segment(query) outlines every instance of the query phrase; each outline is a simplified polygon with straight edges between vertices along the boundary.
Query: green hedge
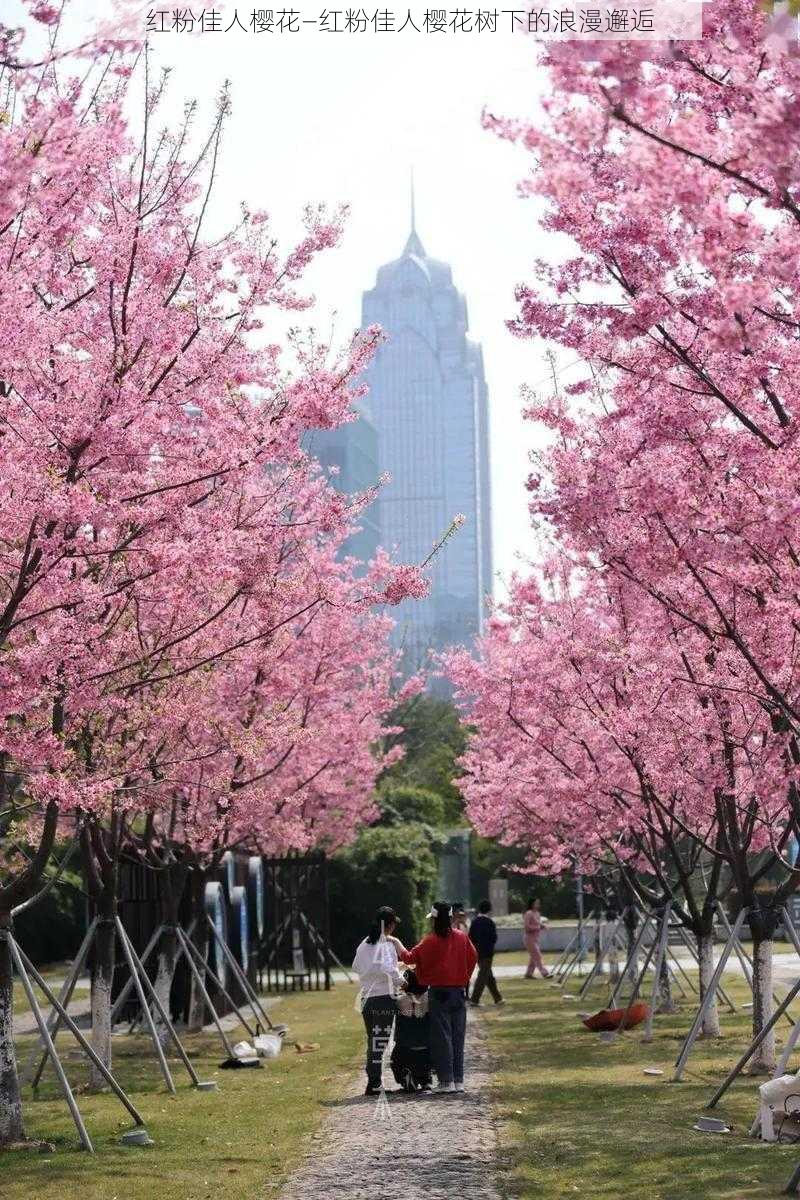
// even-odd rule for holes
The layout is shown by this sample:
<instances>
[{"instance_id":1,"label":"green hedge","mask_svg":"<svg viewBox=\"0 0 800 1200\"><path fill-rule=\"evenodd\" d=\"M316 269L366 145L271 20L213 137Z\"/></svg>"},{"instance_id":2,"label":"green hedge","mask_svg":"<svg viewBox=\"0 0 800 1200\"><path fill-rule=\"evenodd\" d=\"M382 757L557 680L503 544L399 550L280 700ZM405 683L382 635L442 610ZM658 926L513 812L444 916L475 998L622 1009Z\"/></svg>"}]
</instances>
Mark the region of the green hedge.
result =
<instances>
[{"instance_id":1,"label":"green hedge","mask_svg":"<svg viewBox=\"0 0 800 1200\"><path fill-rule=\"evenodd\" d=\"M14 932L23 949L37 966L63 961L73 958L79 947L86 928L86 901L80 891L81 879L79 875L67 871L59 882L41 901L15 918Z\"/></svg>"},{"instance_id":2,"label":"green hedge","mask_svg":"<svg viewBox=\"0 0 800 1200\"><path fill-rule=\"evenodd\" d=\"M428 826L418 823L401 824L364 829L353 845L333 856L329 863L331 940L334 951L347 966L351 962L357 945L366 934L376 909L387 903L396 909L402 921L397 934L406 945L412 945L426 929L425 915L432 901L437 878L436 836Z\"/></svg>"}]
</instances>

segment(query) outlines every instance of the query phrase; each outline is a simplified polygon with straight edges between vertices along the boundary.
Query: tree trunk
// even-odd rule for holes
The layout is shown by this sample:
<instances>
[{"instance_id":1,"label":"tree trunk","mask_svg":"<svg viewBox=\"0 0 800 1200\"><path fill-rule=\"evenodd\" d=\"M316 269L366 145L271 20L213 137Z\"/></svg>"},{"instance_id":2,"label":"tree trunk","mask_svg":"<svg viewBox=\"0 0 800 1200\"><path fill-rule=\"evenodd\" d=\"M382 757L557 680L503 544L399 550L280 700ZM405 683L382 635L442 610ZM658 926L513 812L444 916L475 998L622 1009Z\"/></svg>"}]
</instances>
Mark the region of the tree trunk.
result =
<instances>
[{"instance_id":1,"label":"tree trunk","mask_svg":"<svg viewBox=\"0 0 800 1200\"><path fill-rule=\"evenodd\" d=\"M175 972L177 952L177 939L173 929L166 927L162 933L158 953L157 971L154 986L155 992L165 1012L170 1017L172 984ZM163 1044L167 1044L169 1040L169 1034L156 1010L155 1017L159 1030L159 1038Z\"/></svg>"},{"instance_id":2,"label":"tree trunk","mask_svg":"<svg viewBox=\"0 0 800 1200\"><path fill-rule=\"evenodd\" d=\"M772 971L773 939L769 938L754 938L753 947L753 1017L752 1026L754 1036L758 1034L773 1014L773 992ZM756 1051L751 1060L749 1069L751 1074L773 1073L775 1066L775 1032L773 1028Z\"/></svg>"},{"instance_id":3,"label":"tree trunk","mask_svg":"<svg viewBox=\"0 0 800 1200\"><path fill-rule=\"evenodd\" d=\"M91 1044L98 1057L110 1071L112 1063L111 1011L116 949L115 917L117 912L119 839L121 835L118 820L112 819L110 830L104 830L100 824L86 822L81 833L84 871L94 914L98 919L91 959L91 1013L92 1019ZM93 1064L90 1068L89 1088L94 1091L100 1091L106 1086L105 1081Z\"/></svg>"},{"instance_id":4,"label":"tree trunk","mask_svg":"<svg viewBox=\"0 0 800 1200\"><path fill-rule=\"evenodd\" d=\"M593 948L594 965L597 966L601 953L602 948L604 944L605 931L606 925L605 919L602 915L594 930Z\"/></svg>"},{"instance_id":5,"label":"tree trunk","mask_svg":"<svg viewBox=\"0 0 800 1200\"><path fill-rule=\"evenodd\" d=\"M610 981L615 985L619 982L620 976L619 955L616 946L613 946L607 956L609 975Z\"/></svg>"},{"instance_id":6,"label":"tree trunk","mask_svg":"<svg viewBox=\"0 0 800 1200\"><path fill-rule=\"evenodd\" d=\"M13 1034L13 978L11 952L8 943L4 938L0 938L0 1146L25 1140L21 1097ZM9 913L0 914L0 930L10 929L11 920Z\"/></svg>"},{"instance_id":7,"label":"tree trunk","mask_svg":"<svg viewBox=\"0 0 800 1200\"><path fill-rule=\"evenodd\" d=\"M112 992L115 962L116 930L112 919L105 917L98 924L95 936L91 978L91 1044L96 1054L107 1068L112 1069L112 1033L111 1022ZM93 1091L99 1091L107 1086L106 1081L93 1063L90 1067L89 1088Z\"/></svg>"},{"instance_id":8,"label":"tree trunk","mask_svg":"<svg viewBox=\"0 0 800 1200\"><path fill-rule=\"evenodd\" d=\"M697 943L699 962L699 983L701 1002L708 992L714 970L714 956L713 933L709 931L697 934ZM708 1037L718 1037L720 1033L720 1026L717 999L716 994L707 1009L702 1023L701 1036Z\"/></svg>"},{"instance_id":9,"label":"tree trunk","mask_svg":"<svg viewBox=\"0 0 800 1200\"><path fill-rule=\"evenodd\" d=\"M0 940L0 1145L25 1140L19 1077L14 1044L13 1027L13 963L10 946L3 936ZM58 804L52 800L47 805L38 849L20 872L6 881L0 890L0 933L12 931L12 914L18 906L33 899L52 851L58 822ZM60 702L54 706L53 731L58 734L62 728L62 715ZM9 784L9 777L0 773L0 801L4 800Z\"/></svg>"},{"instance_id":10,"label":"tree trunk","mask_svg":"<svg viewBox=\"0 0 800 1200\"><path fill-rule=\"evenodd\" d=\"M672 993L672 986L670 972L666 954L665 955L660 969L659 992L659 1002L657 1010L660 1013L673 1013L678 1009Z\"/></svg>"},{"instance_id":11,"label":"tree trunk","mask_svg":"<svg viewBox=\"0 0 800 1200\"><path fill-rule=\"evenodd\" d=\"M636 941L639 919L635 909L629 908L626 913L624 921L626 932L626 960L628 964L626 974L631 984L635 986L639 973L639 958L638 951L631 957Z\"/></svg>"},{"instance_id":12,"label":"tree trunk","mask_svg":"<svg viewBox=\"0 0 800 1200\"><path fill-rule=\"evenodd\" d=\"M206 956L208 945L208 933L205 916L205 895L206 873L196 867L190 874L190 882L192 901L192 914L194 921L191 940L204 960ZM188 1022L188 1028L193 1031L201 1030L207 1019L205 1001L192 975ZM205 984L210 987L210 980Z\"/></svg>"},{"instance_id":13,"label":"tree trunk","mask_svg":"<svg viewBox=\"0 0 800 1200\"><path fill-rule=\"evenodd\" d=\"M188 867L183 861L171 864L160 872L158 879L160 918L163 929L158 949L157 972L154 986L157 995L166 1013L171 1016L171 997L178 956L178 943L176 931L179 921L179 913L188 873ZM159 1033L163 1040L169 1037L165 1026Z\"/></svg>"}]
</instances>

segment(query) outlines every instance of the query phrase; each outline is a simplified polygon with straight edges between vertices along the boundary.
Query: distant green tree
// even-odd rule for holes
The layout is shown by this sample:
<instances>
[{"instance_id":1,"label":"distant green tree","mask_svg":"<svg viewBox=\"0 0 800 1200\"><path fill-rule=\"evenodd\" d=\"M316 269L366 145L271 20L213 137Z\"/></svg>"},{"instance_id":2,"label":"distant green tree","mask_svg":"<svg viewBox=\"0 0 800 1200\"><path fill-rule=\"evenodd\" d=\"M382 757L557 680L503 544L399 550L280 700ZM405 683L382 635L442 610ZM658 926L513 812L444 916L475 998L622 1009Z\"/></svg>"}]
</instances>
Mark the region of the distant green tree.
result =
<instances>
[{"instance_id":1,"label":"distant green tree","mask_svg":"<svg viewBox=\"0 0 800 1200\"><path fill-rule=\"evenodd\" d=\"M440 828L445 822L446 810L446 801L439 793L428 789L388 780L378 787L376 799L382 815L377 824L385 826L416 823Z\"/></svg>"},{"instance_id":2,"label":"distant green tree","mask_svg":"<svg viewBox=\"0 0 800 1200\"><path fill-rule=\"evenodd\" d=\"M401 732L387 739L388 747L399 744L405 749L405 757L382 775L381 786L407 785L438 794L443 799L442 825L449 826L465 824L462 797L457 785L458 770L455 762L466 750L467 733L452 702L421 694L400 705L390 718L391 723L402 727Z\"/></svg>"},{"instance_id":3,"label":"distant green tree","mask_svg":"<svg viewBox=\"0 0 800 1200\"><path fill-rule=\"evenodd\" d=\"M332 857L329 864L329 888L331 919L331 939L334 951L346 963L351 961L356 946L365 935L378 906L388 904L394 907L402 921L398 934L406 945L412 945L425 929L425 915L432 901L437 877L437 859L438 845L429 826L411 822L398 826L376 826L363 830L353 844Z\"/></svg>"}]
</instances>

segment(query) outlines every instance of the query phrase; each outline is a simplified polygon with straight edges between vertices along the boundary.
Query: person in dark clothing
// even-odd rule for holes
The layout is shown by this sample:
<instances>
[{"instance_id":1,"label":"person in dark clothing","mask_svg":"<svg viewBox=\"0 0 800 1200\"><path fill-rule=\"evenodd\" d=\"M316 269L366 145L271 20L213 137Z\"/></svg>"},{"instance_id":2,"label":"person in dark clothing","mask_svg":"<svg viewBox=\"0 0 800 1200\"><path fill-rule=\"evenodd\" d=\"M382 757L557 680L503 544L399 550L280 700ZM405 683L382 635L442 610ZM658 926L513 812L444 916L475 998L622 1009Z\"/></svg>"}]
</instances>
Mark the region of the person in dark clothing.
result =
<instances>
[{"instance_id":1,"label":"person in dark clothing","mask_svg":"<svg viewBox=\"0 0 800 1200\"><path fill-rule=\"evenodd\" d=\"M430 1038L430 1017L428 1009L428 989L418 983L415 972L410 969L405 972L405 987L398 999L398 1009L395 1021L395 1042L390 1061L391 1069L398 1084L407 1092L414 1092L419 1089L430 1089L432 1085Z\"/></svg>"},{"instance_id":2,"label":"person in dark clothing","mask_svg":"<svg viewBox=\"0 0 800 1200\"><path fill-rule=\"evenodd\" d=\"M496 1005L504 1004L493 973L493 959L497 936L496 924L490 916L491 906L488 900L483 900L478 907L478 913L470 925L469 936L478 954L478 972L470 1002L474 1006L478 1006L485 986L487 987Z\"/></svg>"}]
</instances>

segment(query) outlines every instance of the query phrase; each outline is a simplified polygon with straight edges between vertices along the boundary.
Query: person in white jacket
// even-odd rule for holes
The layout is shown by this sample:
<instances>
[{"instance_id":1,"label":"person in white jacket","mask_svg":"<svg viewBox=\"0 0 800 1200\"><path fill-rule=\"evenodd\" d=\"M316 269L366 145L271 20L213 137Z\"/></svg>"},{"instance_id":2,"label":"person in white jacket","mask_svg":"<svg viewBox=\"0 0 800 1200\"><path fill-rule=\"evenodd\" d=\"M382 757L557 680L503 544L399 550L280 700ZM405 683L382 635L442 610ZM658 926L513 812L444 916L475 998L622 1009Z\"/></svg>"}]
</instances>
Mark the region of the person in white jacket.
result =
<instances>
[{"instance_id":1,"label":"person in white jacket","mask_svg":"<svg viewBox=\"0 0 800 1200\"><path fill-rule=\"evenodd\" d=\"M367 1036L366 1068L367 1080L366 1095L377 1095L381 1092L383 1056L390 1039L397 1008L397 998L403 978L399 968L396 944L392 936L400 920L390 906L384 906L378 909L375 919L366 938L358 945L353 963L353 969L358 975L361 986L362 1010Z\"/></svg>"}]
</instances>

